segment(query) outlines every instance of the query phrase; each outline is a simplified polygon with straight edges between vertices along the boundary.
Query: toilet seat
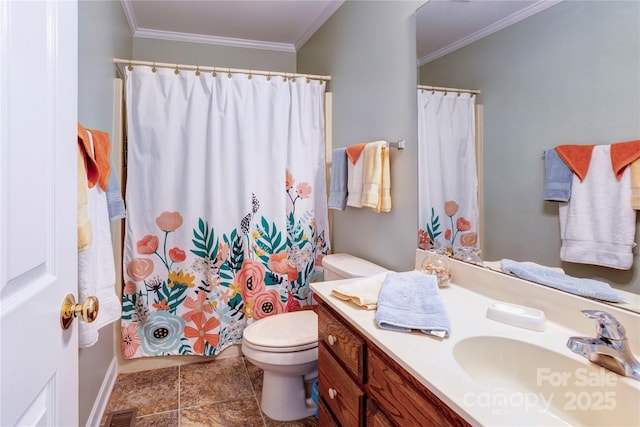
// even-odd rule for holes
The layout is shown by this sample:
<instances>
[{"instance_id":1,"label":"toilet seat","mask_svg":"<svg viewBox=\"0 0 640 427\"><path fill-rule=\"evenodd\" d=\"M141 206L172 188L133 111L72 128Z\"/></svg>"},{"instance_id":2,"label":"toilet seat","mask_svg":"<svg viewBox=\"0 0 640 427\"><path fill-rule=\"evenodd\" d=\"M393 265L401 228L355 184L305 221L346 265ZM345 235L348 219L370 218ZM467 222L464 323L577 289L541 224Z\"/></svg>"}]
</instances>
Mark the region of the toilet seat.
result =
<instances>
[{"instance_id":1,"label":"toilet seat","mask_svg":"<svg viewBox=\"0 0 640 427\"><path fill-rule=\"evenodd\" d=\"M302 310L300 311L278 314L257 321L245 328L243 332L243 344L252 349L266 352L281 353L302 351L314 348L318 346L318 327L317 314L311 310Z\"/></svg>"}]
</instances>

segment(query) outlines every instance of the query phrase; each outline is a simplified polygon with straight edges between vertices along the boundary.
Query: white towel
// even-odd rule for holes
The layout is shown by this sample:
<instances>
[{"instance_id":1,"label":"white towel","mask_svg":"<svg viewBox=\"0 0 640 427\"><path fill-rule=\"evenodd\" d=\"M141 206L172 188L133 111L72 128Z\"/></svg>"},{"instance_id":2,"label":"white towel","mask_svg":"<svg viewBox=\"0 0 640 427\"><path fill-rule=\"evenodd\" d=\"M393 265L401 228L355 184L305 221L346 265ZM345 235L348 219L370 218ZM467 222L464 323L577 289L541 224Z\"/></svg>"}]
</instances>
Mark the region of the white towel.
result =
<instances>
[{"instance_id":1,"label":"white towel","mask_svg":"<svg viewBox=\"0 0 640 427\"><path fill-rule=\"evenodd\" d=\"M79 301L83 302L88 296L96 296L99 301L99 309L97 318L91 323L79 321L79 347L88 347L96 343L98 339L98 329L118 319L121 313L121 305L115 290L116 277L106 193L97 185L87 191L87 210L91 222L93 238L88 249L78 253L78 288ZM88 134L91 140L91 133Z\"/></svg>"},{"instance_id":2,"label":"white towel","mask_svg":"<svg viewBox=\"0 0 640 427\"><path fill-rule=\"evenodd\" d=\"M351 161L347 161L347 206L361 208L362 204L361 202L363 181L364 163L364 156L362 152L354 165Z\"/></svg>"},{"instance_id":3,"label":"white towel","mask_svg":"<svg viewBox=\"0 0 640 427\"><path fill-rule=\"evenodd\" d=\"M350 301L367 310L376 310L380 289L386 277L387 273L385 272L376 275L360 279L345 285L338 286L331 291L333 295L340 299Z\"/></svg>"},{"instance_id":4,"label":"white towel","mask_svg":"<svg viewBox=\"0 0 640 427\"><path fill-rule=\"evenodd\" d=\"M562 245L559 257L564 261L587 264L591 264L626 270L633 266L633 258L632 249L634 245L636 214L631 205L630 168L626 168L620 180L616 179L612 168L609 145L599 145L594 148L587 174L582 182L575 174L573 178L570 202L560 203L559 212Z\"/></svg>"}]
</instances>

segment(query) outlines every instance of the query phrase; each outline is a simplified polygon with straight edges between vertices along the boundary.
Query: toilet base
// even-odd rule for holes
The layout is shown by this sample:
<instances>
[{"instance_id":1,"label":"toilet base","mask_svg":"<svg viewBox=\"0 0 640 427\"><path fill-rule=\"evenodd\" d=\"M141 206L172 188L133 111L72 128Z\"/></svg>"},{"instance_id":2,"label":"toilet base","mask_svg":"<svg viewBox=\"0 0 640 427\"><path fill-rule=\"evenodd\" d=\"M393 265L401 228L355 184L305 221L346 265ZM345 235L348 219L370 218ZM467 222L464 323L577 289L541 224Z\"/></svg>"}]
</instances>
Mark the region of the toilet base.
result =
<instances>
[{"instance_id":1,"label":"toilet base","mask_svg":"<svg viewBox=\"0 0 640 427\"><path fill-rule=\"evenodd\" d=\"M311 399L306 397L305 382L303 375L288 376L267 371L264 371L263 378L263 385L261 403L261 408L265 415L274 420L281 421L291 421L305 418L316 414L316 406Z\"/></svg>"}]
</instances>

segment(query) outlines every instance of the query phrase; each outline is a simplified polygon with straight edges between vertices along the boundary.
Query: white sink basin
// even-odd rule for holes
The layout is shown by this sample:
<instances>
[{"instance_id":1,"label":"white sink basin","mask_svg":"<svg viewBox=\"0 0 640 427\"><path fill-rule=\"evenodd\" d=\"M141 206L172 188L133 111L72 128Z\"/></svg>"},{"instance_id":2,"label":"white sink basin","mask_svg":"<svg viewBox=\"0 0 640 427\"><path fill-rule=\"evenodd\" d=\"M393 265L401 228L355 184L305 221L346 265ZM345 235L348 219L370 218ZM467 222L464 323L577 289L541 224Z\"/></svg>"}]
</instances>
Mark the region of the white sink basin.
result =
<instances>
[{"instance_id":1,"label":"white sink basin","mask_svg":"<svg viewBox=\"0 0 640 427\"><path fill-rule=\"evenodd\" d=\"M632 380L627 379L587 361L582 362L563 354L529 343L513 339L494 336L478 336L464 339L456 344L453 351L455 360L472 379L486 389L486 393L465 396L465 402L471 406L490 405L493 411L520 412L547 425L622 426L640 426L640 387L636 387Z\"/></svg>"}]
</instances>

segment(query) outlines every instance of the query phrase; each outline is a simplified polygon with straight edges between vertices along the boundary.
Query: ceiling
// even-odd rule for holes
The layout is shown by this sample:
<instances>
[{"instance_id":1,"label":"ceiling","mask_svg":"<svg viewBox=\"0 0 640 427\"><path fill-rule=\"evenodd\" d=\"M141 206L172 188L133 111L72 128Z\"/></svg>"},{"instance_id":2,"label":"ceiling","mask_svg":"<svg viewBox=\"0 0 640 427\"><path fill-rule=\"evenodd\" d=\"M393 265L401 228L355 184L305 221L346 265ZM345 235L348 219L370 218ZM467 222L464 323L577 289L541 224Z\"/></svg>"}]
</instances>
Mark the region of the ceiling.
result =
<instances>
[{"instance_id":1,"label":"ceiling","mask_svg":"<svg viewBox=\"0 0 640 427\"><path fill-rule=\"evenodd\" d=\"M292 52L297 51L326 21L346 0L133 0L121 0L132 34L139 37L204 43ZM560 0L430 0L419 8L416 15L417 31L418 61L420 65L477 40L555 4Z\"/></svg>"}]
</instances>

